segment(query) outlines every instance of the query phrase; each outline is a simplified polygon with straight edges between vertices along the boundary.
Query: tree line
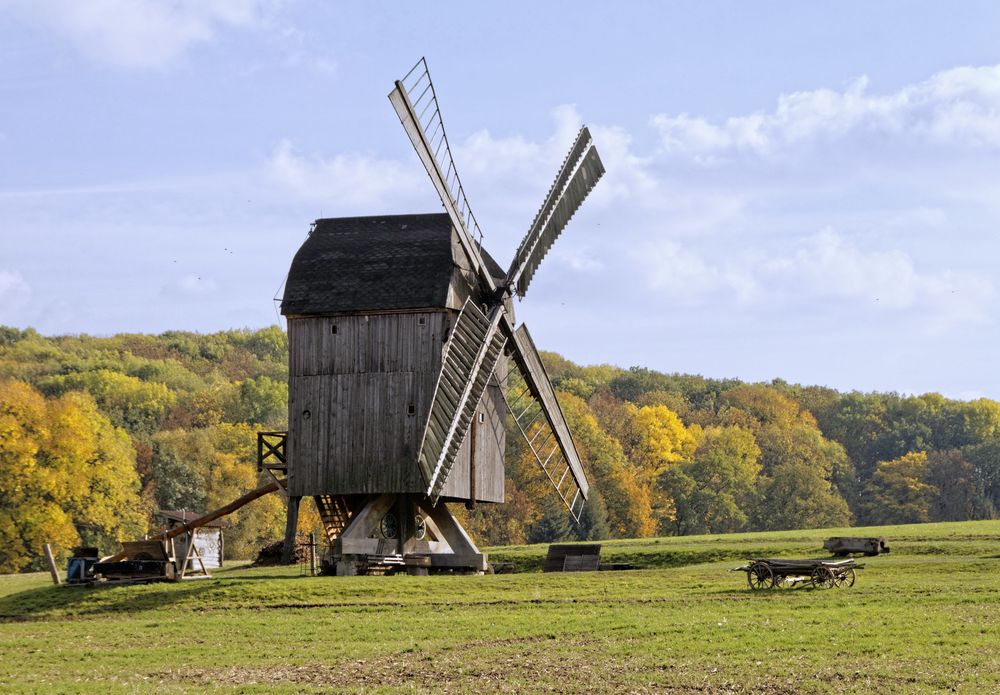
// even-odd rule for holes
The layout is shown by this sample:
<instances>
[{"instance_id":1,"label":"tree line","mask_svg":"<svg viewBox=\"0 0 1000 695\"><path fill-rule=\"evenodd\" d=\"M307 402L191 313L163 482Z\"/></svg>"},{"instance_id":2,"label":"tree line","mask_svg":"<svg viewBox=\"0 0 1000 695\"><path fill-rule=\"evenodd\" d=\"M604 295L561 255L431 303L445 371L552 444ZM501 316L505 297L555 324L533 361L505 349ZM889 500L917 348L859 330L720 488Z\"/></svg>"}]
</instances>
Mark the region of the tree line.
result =
<instances>
[{"instance_id":1,"label":"tree line","mask_svg":"<svg viewBox=\"0 0 1000 695\"><path fill-rule=\"evenodd\" d=\"M455 510L477 541L486 545L531 542L995 518L1000 505L1000 404L992 400L956 401L935 394L851 393L775 380L765 384L664 373L637 367L579 366L553 353L542 353L592 485L580 524L573 524L514 427L508 434L506 504ZM221 505L257 484L255 431L285 428L287 419L287 339L280 327L201 334L177 331L155 335L43 337L34 331L0 327L0 572L38 568L41 543L52 542L64 551L80 543L108 549L155 526L156 508L203 510ZM227 532L226 555L247 558L260 546L281 536L284 514L281 498L271 495L236 513ZM304 505L303 526L317 526L318 518Z\"/></svg>"}]
</instances>

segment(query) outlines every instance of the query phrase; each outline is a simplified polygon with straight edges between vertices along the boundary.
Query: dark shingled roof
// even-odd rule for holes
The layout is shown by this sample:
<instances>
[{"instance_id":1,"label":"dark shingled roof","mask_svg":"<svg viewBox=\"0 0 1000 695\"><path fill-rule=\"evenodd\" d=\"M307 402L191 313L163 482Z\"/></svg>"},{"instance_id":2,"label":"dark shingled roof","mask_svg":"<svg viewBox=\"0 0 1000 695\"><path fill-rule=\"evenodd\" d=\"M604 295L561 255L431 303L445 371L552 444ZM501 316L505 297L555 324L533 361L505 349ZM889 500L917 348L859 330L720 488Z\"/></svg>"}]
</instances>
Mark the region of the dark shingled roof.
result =
<instances>
[{"instance_id":1,"label":"dark shingled roof","mask_svg":"<svg viewBox=\"0 0 1000 695\"><path fill-rule=\"evenodd\" d=\"M284 315L326 314L359 311L393 310L444 307L455 264L452 255L452 226L447 213L320 219L293 259L286 283L281 309ZM504 273L492 258L484 252L484 259L494 276L503 277Z\"/></svg>"}]
</instances>

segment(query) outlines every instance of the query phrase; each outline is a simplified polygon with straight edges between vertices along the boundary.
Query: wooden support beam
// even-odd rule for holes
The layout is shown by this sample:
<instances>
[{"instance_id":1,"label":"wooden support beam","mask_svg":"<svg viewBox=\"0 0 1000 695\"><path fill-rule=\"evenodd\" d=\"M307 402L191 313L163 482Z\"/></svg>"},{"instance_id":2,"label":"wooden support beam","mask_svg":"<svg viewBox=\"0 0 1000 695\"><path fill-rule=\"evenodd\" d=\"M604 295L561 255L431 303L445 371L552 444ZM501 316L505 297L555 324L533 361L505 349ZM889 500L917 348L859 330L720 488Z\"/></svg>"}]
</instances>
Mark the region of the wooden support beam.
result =
<instances>
[{"instance_id":1,"label":"wooden support beam","mask_svg":"<svg viewBox=\"0 0 1000 695\"><path fill-rule=\"evenodd\" d=\"M469 473L470 477L469 500L466 505L466 509L473 510L476 506L476 479L477 475L476 464L477 433L478 427L478 408L473 413L473 420L470 429L470 469Z\"/></svg>"},{"instance_id":2,"label":"wooden support beam","mask_svg":"<svg viewBox=\"0 0 1000 695\"><path fill-rule=\"evenodd\" d=\"M301 496L288 496L285 536L282 554L282 560L283 564L291 564L295 556L295 549L298 521L298 513L301 500Z\"/></svg>"},{"instance_id":3,"label":"wooden support beam","mask_svg":"<svg viewBox=\"0 0 1000 695\"><path fill-rule=\"evenodd\" d=\"M46 543L44 546L44 553L54 585L60 585L61 581L55 562L52 550L50 544Z\"/></svg>"},{"instance_id":4,"label":"wooden support beam","mask_svg":"<svg viewBox=\"0 0 1000 695\"><path fill-rule=\"evenodd\" d=\"M231 513L251 502L263 496L284 488L286 484L286 478L262 486L244 495L230 503L189 522L184 523L169 531L152 536L150 540L167 540L181 535Z\"/></svg>"}]
</instances>

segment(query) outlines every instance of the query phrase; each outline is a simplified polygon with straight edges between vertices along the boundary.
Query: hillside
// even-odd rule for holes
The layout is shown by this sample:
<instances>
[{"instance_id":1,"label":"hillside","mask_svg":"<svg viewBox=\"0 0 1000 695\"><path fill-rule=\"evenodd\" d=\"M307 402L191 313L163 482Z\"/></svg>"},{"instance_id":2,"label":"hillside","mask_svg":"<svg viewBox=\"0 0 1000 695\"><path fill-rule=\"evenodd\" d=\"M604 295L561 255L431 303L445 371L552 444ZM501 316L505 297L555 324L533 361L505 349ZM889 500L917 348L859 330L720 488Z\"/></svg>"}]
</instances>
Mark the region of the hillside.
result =
<instances>
[{"instance_id":1,"label":"hillside","mask_svg":"<svg viewBox=\"0 0 1000 695\"><path fill-rule=\"evenodd\" d=\"M518 437L508 436L507 504L455 511L480 544L514 544L574 538L597 539L995 518L1000 502L1000 404L989 400L953 401L936 394L842 393L826 388L776 382L761 384L608 366L579 366L552 352L543 355L595 491L579 526L571 526ZM62 554L81 541L111 550L117 540L139 536L151 526L155 508L210 509L255 486L255 431L286 427L287 340L280 328L228 331L204 335L176 331L157 335L75 336L43 337L34 331L0 327L0 506L0 570L38 569L41 544L52 541ZM282 500L273 496L234 514L225 545L230 558L246 557L282 533ZM307 506L302 524L316 524Z\"/></svg>"},{"instance_id":2,"label":"hillside","mask_svg":"<svg viewBox=\"0 0 1000 695\"><path fill-rule=\"evenodd\" d=\"M136 692L416 692L808 692L993 691L1000 687L1000 656L987 646L1000 640L1000 571L1000 521L866 528L859 532L889 537L892 554L866 559L853 589L748 591L744 574L728 571L750 553L814 558L828 532L811 530L678 538L630 539L605 543L605 560L627 559L647 568L633 571L568 574L526 573L477 577L300 577L298 568L227 568L213 578L170 584L84 589L51 586L46 574L0 576L0 688L11 691ZM544 546L490 549L495 559L512 559L526 569L544 553Z\"/></svg>"}]
</instances>

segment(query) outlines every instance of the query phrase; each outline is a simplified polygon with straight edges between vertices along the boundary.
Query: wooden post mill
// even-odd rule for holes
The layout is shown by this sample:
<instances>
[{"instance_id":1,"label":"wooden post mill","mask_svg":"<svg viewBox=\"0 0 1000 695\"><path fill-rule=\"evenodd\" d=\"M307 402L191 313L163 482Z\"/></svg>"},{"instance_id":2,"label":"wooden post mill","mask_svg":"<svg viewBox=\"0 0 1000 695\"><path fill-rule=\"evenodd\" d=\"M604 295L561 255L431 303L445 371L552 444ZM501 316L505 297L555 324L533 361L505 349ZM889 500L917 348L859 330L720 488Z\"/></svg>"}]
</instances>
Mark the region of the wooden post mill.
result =
<instances>
[{"instance_id":1,"label":"wooden post mill","mask_svg":"<svg viewBox=\"0 0 1000 695\"><path fill-rule=\"evenodd\" d=\"M589 487L568 427L526 326L515 327L513 294L523 297L539 263L605 170L586 128L581 131L506 272L482 247L482 235L458 177L426 62L422 59L388 96L442 201L444 213L318 219L291 264L280 309L287 319L290 345L288 433L260 433L259 464L273 473L287 471L286 558L291 556L302 497L313 497L330 541L327 568L344 575L405 569L414 574L443 571L484 572L488 562L443 503L499 503L504 501L504 455L508 413L572 517L579 518ZM507 393L511 368L520 374L518 393Z\"/></svg>"}]
</instances>

